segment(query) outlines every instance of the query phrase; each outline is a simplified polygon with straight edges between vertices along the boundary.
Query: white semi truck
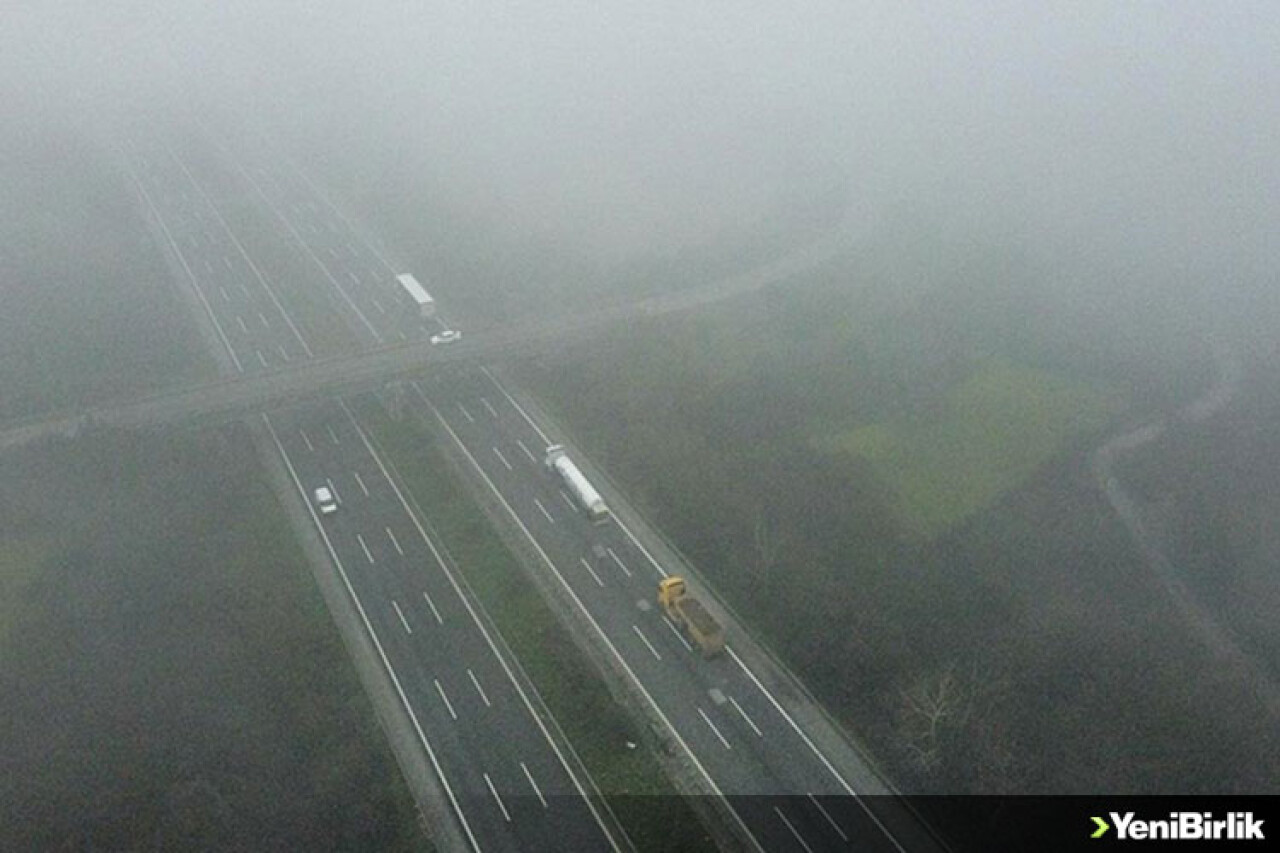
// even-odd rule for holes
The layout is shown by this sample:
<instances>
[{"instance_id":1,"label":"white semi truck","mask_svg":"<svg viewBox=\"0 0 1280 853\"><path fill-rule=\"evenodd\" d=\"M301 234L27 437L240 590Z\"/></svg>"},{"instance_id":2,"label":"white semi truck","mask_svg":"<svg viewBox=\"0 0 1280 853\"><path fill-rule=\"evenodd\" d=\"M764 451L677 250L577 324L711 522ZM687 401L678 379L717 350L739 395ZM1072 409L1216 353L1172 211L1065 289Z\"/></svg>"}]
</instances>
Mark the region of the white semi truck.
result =
<instances>
[{"instance_id":1,"label":"white semi truck","mask_svg":"<svg viewBox=\"0 0 1280 853\"><path fill-rule=\"evenodd\" d=\"M397 281L413 303L420 316L424 318L435 317L435 301L411 273L397 275Z\"/></svg>"},{"instance_id":2,"label":"white semi truck","mask_svg":"<svg viewBox=\"0 0 1280 853\"><path fill-rule=\"evenodd\" d=\"M550 445L546 450L545 465L559 475L576 502L594 523L604 522L609 517L609 511L601 496L566 454L563 445Z\"/></svg>"}]
</instances>

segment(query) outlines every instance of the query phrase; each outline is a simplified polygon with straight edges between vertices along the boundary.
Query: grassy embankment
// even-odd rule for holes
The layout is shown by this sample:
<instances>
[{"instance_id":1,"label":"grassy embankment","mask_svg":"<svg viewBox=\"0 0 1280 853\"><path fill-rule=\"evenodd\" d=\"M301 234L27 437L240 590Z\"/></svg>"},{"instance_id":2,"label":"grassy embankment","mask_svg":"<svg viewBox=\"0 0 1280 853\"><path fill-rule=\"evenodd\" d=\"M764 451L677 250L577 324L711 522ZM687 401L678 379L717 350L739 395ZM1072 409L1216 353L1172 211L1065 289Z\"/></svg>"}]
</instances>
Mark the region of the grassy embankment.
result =
<instances>
[{"instance_id":1,"label":"grassy embankment","mask_svg":"<svg viewBox=\"0 0 1280 853\"><path fill-rule=\"evenodd\" d=\"M425 849L414 808L299 550L244 435L231 431L118 434L94 433L0 456L0 715L7 727L0 773L0 849L156 847L166 849ZM0 127L8 155L0 165L5 190L0 203L0 419L28 417L211 377L213 364L199 355L197 334L160 252L154 250L130 188L110 160L69 127L24 114Z\"/></svg>"},{"instance_id":2,"label":"grassy embankment","mask_svg":"<svg viewBox=\"0 0 1280 853\"><path fill-rule=\"evenodd\" d=\"M0 163L0 325L0 421L34 416L213 376L213 365L188 344L198 335L193 324L183 319L185 310L161 254L143 248L148 240L130 187L120 182L106 153L94 149L71 129L34 121L0 125L0 147L10 153Z\"/></svg>"},{"instance_id":3,"label":"grassy embankment","mask_svg":"<svg viewBox=\"0 0 1280 853\"><path fill-rule=\"evenodd\" d=\"M309 571L245 437L229 430L191 435L93 435L0 458L0 541L7 543L0 561L4 627L0 643L0 715L10 723L0 806L8 817L0 831L0 848L51 849L66 845L120 848L146 842L167 849L334 848L425 849L414 807Z\"/></svg>"},{"instance_id":4,"label":"grassy embankment","mask_svg":"<svg viewBox=\"0 0 1280 853\"><path fill-rule=\"evenodd\" d=\"M680 799L628 715L615 702L595 669L587 660L471 498L457 481L435 438L410 421L391 421L379 407L364 407L362 418L461 572L541 696L639 850L705 850L712 847L696 817ZM628 749L627 741L642 743L639 749Z\"/></svg>"}]
</instances>

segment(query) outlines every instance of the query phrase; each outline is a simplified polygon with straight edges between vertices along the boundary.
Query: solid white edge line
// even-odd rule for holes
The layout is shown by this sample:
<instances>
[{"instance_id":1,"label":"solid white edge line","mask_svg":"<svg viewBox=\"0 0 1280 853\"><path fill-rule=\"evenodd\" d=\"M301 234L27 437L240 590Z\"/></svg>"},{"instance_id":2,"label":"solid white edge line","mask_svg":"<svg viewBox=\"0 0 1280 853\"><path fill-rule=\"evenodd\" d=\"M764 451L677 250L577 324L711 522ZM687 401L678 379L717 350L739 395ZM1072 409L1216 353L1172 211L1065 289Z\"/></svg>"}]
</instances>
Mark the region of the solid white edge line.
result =
<instances>
[{"instance_id":1,"label":"solid white edge line","mask_svg":"<svg viewBox=\"0 0 1280 853\"><path fill-rule=\"evenodd\" d=\"M578 793L582 798L613 850L619 853L624 853L601 817L594 802L588 797L577 776L571 769L559 746L552 737L545 724L534 708L523 687L498 649L492 638L440 553L414 513L352 412L343 400L339 399L339 403L410 518L452 587L520 697L528 712L555 754ZM457 436L422 392L415 381L413 387L457 442ZM481 472L492 489L493 483ZM473 465L479 464L467 453Z\"/></svg>"},{"instance_id":2,"label":"solid white edge line","mask_svg":"<svg viewBox=\"0 0 1280 853\"><path fill-rule=\"evenodd\" d=\"M295 470L267 415L263 413L262 418L311 517L372 641L380 659L425 750L436 774L445 790L448 799L473 849L479 852L481 848L449 782L390 661L345 570L320 520L310 502Z\"/></svg>"},{"instance_id":3,"label":"solid white edge line","mask_svg":"<svg viewBox=\"0 0 1280 853\"><path fill-rule=\"evenodd\" d=\"M414 381L413 387L473 466L512 518L523 532L541 558L556 576L562 587L578 608L635 686L640 692L716 797L720 798L747 838L759 853L766 853L763 848L676 728L647 690L596 620L586 608L579 597L529 530L440 413L422 391L418 383Z\"/></svg>"},{"instance_id":4,"label":"solid white edge line","mask_svg":"<svg viewBox=\"0 0 1280 853\"><path fill-rule=\"evenodd\" d=\"M730 646L726 644L726 651L760 691L764 695L824 766L835 778L848 795L852 796L871 820L900 853L908 853L897 839L867 805L861 797L818 749L790 715L764 686Z\"/></svg>"}]
</instances>

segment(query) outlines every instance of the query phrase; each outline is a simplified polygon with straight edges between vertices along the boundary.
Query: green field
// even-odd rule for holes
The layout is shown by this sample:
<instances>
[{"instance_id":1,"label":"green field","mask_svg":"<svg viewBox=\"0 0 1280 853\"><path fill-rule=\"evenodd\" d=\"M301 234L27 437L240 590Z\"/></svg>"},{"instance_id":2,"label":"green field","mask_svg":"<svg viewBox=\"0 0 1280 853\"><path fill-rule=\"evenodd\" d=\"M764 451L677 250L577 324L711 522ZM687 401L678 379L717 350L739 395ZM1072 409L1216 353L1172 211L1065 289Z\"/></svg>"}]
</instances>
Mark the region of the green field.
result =
<instances>
[{"instance_id":1,"label":"green field","mask_svg":"<svg viewBox=\"0 0 1280 853\"><path fill-rule=\"evenodd\" d=\"M1101 429L1125 408L1122 395L1040 370L1015 365L1003 360L990 360L979 364L969 377L950 388L938 413L924 421L880 422L814 438L811 445L828 454L849 454L867 460L897 498L897 510L911 530L929 539L983 509L1020 484L1079 436Z\"/></svg>"}]
</instances>

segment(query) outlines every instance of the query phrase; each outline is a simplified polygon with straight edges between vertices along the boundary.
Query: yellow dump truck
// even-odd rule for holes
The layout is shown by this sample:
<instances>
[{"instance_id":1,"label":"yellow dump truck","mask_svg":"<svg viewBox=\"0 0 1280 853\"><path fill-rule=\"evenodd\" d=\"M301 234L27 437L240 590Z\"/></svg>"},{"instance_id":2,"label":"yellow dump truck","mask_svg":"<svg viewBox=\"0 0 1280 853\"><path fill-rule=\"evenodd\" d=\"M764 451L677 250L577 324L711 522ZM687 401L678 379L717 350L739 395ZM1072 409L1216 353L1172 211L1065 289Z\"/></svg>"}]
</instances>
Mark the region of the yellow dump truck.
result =
<instances>
[{"instance_id":1,"label":"yellow dump truck","mask_svg":"<svg viewBox=\"0 0 1280 853\"><path fill-rule=\"evenodd\" d=\"M721 652L725 646L723 628L698 600L689 593L684 578L671 575L658 583L658 601L668 617L679 628L698 646L704 657L709 658Z\"/></svg>"}]
</instances>

